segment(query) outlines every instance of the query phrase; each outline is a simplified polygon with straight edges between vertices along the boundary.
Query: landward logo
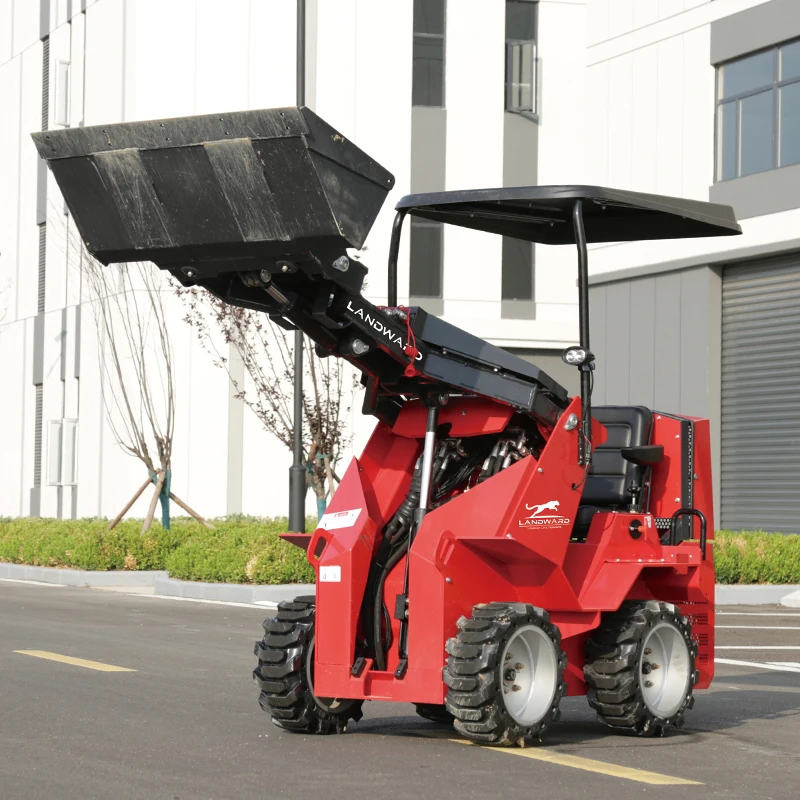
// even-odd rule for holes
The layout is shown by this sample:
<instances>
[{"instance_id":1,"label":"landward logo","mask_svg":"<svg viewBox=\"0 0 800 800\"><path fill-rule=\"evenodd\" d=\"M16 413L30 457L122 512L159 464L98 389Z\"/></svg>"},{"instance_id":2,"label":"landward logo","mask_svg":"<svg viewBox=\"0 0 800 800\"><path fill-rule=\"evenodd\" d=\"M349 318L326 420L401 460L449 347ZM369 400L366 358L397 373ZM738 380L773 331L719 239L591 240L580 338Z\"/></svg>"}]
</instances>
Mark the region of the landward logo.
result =
<instances>
[{"instance_id":1,"label":"landward logo","mask_svg":"<svg viewBox=\"0 0 800 800\"><path fill-rule=\"evenodd\" d=\"M570 524L570 519L562 516L558 513L559 500L552 500L545 503L537 505L526 505L526 510L533 512L527 517L519 521L519 527L523 528L530 527L543 527L548 528L565 526ZM544 512L554 512L549 514Z\"/></svg>"}]
</instances>

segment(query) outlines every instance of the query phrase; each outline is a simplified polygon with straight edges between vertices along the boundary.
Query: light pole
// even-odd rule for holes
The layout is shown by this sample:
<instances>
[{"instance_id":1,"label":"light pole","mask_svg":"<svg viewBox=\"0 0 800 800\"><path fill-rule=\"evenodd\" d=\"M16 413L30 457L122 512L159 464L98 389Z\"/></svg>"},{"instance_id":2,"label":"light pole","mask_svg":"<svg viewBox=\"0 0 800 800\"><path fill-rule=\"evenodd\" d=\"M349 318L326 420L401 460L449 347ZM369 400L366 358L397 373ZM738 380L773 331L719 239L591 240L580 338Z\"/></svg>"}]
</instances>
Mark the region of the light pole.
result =
<instances>
[{"instance_id":1,"label":"light pole","mask_svg":"<svg viewBox=\"0 0 800 800\"><path fill-rule=\"evenodd\" d=\"M294 405L293 428L293 462L289 472L289 532L305 532L305 506L306 484L305 466L303 460L302 430L303 426L303 335L301 330L297 329L294 335ZM296 90L296 103L298 107L305 105L305 35L306 5L305 0L297 0L297 19Z\"/></svg>"}]
</instances>

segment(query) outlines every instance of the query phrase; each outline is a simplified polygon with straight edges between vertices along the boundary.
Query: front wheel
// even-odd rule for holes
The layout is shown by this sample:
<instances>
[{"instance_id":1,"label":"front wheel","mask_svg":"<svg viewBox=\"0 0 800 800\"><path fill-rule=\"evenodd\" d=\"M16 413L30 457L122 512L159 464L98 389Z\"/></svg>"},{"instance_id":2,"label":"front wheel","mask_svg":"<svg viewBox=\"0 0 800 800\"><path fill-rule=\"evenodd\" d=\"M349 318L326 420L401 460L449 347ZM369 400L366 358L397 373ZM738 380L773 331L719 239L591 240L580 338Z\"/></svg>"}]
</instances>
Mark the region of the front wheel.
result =
<instances>
[{"instance_id":1,"label":"front wheel","mask_svg":"<svg viewBox=\"0 0 800 800\"><path fill-rule=\"evenodd\" d=\"M458 621L459 634L447 642L448 661L443 672L444 681L449 688L446 698L446 709L455 717L454 726L462 734L476 743L501 746L523 745L540 735L558 718L560 701L567 689L563 677L567 659L560 646L560 631L550 622L548 612L524 603L492 603L476 606L470 619L463 617Z\"/></svg>"},{"instance_id":2,"label":"front wheel","mask_svg":"<svg viewBox=\"0 0 800 800\"><path fill-rule=\"evenodd\" d=\"M682 727L686 711L693 707L693 688L699 677L695 668L698 647L691 637L691 625L672 604L653 601L631 601L623 604L618 611L608 616L587 642L585 676L589 689L588 700L602 721L615 730L643 736L663 735L669 727Z\"/></svg>"},{"instance_id":3,"label":"front wheel","mask_svg":"<svg viewBox=\"0 0 800 800\"><path fill-rule=\"evenodd\" d=\"M262 709L268 712L276 726L292 731L316 734L344 733L349 720L358 721L362 716L361 707L364 701L317 697L314 692L314 629L315 597L297 597L294 601L279 603L277 616L264 620L265 637L255 643L254 653L258 658L258 665L252 674L261 689L259 700Z\"/></svg>"}]
</instances>

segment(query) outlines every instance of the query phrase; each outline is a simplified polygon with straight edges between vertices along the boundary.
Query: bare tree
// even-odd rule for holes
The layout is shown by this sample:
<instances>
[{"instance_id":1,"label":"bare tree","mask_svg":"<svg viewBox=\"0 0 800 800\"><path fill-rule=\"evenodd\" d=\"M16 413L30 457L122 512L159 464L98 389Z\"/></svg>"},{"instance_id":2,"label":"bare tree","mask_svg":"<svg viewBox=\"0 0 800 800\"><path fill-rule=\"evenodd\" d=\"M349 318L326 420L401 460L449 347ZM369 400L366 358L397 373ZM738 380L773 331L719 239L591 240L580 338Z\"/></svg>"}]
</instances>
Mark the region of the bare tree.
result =
<instances>
[{"instance_id":1,"label":"bare tree","mask_svg":"<svg viewBox=\"0 0 800 800\"><path fill-rule=\"evenodd\" d=\"M213 527L170 490L175 413L175 396L173 376L173 351L167 327L163 295L166 286L163 274L151 263L120 264L104 267L81 247L82 272L88 291L97 326L99 362L102 374L103 400L108 421L116 441L124 451L140 460L148 470L148 478L108 527L114 527L152 482L156 485L142 529L143 534L150 527L159 499L162 507L162 523L167 529L170 525L169 499L173 501L207 527Z\"/></svg>"},{"instance_id":2,"label":"bare tree","mask_svg":"<svg viewBox=\"0 0 800 800\"><path fill-rule=\"evenodd\" d=\"M292 390L294 375L294 362L291 344L286 332L262 313L229 305L203 289L181 287L176 290L186 305L185 320L194 330L200 343L212 357L214 364L226 371L238 397L255 413L265 429L291 451L293 444ZM317 500L318 517L324 512L328 499L339 481L337 466L352 437L346 432L345 419L351 408L357 386L355 375L339 358L319 358L310 342L306 340L303 404L303 451L308 485L313 489ZM234 348L242 362L250 383L246 386L232 373L229 359L218 347L219 341Z\"/></svg>"}]
</instances>

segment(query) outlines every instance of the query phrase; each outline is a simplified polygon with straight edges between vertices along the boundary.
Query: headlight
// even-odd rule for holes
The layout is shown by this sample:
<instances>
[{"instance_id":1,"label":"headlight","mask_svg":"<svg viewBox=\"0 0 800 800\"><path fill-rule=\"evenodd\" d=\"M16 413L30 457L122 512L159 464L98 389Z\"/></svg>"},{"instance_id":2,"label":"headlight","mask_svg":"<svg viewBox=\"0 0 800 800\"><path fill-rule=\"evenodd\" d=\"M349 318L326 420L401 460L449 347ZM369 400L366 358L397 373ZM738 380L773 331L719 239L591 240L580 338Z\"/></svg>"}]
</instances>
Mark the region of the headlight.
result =
<instances>
[{"instance_id":1,"label":"headlight","mask_svg":"<svg viewBox=\"0 0 800 800\"><path fill-rule=\"evenodd\" d=\"M572 346L565 349L562 354L562 359L567 365L578 366L594 361L594 355L588 350L579 346Z\"/></svg>"}]
</instances>

